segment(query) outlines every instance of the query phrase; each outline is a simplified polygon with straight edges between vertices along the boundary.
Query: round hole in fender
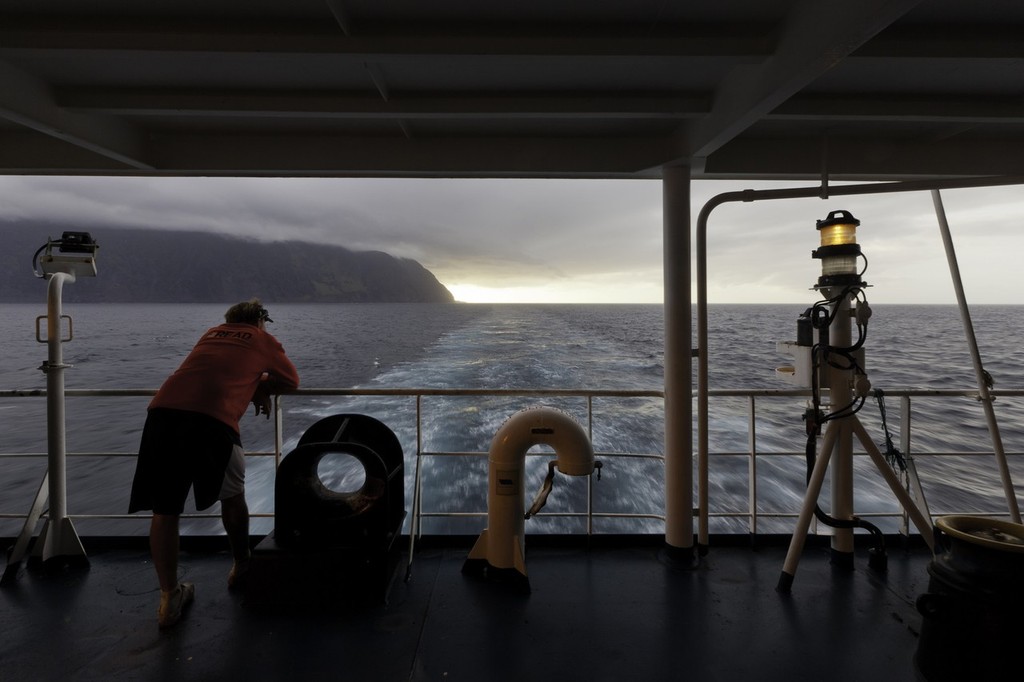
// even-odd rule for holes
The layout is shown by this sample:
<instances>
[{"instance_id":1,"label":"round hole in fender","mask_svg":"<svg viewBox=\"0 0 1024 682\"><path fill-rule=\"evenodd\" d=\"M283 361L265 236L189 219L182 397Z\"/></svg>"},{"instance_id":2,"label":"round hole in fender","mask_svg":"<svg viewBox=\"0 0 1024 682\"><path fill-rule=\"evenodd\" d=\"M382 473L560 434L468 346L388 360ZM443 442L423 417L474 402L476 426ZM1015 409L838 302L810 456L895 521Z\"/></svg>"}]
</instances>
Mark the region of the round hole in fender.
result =
<instances>
[{"instance_id":1,"label":"round hole in fender","mask_svg":"<svg viewBox=\"0 0 1024 682\"><path fill-rule=\"evenodd\" d=\"M325 488L332 492L344 494L355 493L361 490L366 482L366 471L361 461L349 453L339 452L325 452L317 464L317 475Z\"/></svg>"}]
</instances>

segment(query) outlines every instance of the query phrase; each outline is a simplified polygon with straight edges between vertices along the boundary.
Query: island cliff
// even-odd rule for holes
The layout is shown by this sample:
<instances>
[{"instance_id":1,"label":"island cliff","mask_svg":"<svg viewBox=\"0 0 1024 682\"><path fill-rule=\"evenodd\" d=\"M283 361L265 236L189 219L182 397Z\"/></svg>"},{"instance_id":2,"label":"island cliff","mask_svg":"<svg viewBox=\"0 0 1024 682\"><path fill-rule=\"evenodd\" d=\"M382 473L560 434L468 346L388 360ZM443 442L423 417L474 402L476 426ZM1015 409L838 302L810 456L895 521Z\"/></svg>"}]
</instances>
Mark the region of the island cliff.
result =
<instances>
[{"instance_id":1,"label":"island cliff","mask_svg":"<svg viewBox=\"0 0 1024 682\"><path fill-rule=\"evenodd\" d=\"M419 262L376 251L354 251L341 247L299 242L263 242L208 233L134 229L90 228L62 225L0 223L3 247L0 251L0 302L32 302L46 299L45 287L32 274L31 255L50 238L59 239L64 230L89 231L99 246L96 278L84 278L64 291L64 300L83 302L159 302L192 303L237 301L256 296L270 302L453 302L453 295Z\"/></svg>"}]
</instances>

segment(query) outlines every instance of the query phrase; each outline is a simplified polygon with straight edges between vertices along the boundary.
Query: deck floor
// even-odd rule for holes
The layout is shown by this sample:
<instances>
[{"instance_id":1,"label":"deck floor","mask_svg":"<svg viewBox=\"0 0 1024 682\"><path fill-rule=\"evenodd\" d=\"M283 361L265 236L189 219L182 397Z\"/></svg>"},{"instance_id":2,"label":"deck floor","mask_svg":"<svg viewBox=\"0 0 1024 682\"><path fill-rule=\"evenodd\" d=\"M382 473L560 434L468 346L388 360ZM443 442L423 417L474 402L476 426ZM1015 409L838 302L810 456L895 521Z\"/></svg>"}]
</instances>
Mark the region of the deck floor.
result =
<instances>
[{"instance_id":1,"label":"deck floor","mask_svg":"<svg viewBox=\"0 0 1024 682\"><path fill-rule=\"evenodd\" d=\"M890 548L888 572L880 574L867 568L866 550L858 549L853 571L832 568L827 546L809 542L803 553L791 595L775 592L786 550L785 544L713 546L698 568L683 571L664 562L656 544L615 542L586 547L528 543L528 563L532 592L526 596L460 572L469 547L456 543L418 549L410 581L404 581L404 559L386 603L353 604L301 610L258 608L225 588L230 559L226 551L182 551L180 574L197 585L196 602L179 625L161 634L155 622L158 594L146 547L89 548L91 566L50 575L28 570L0 593L0 680L402 680L487 681L718 680L814 680L878 682L915 679L913 662L921 621L913 602L927 588L927 548Z\"/></svg>"}]
</instances>

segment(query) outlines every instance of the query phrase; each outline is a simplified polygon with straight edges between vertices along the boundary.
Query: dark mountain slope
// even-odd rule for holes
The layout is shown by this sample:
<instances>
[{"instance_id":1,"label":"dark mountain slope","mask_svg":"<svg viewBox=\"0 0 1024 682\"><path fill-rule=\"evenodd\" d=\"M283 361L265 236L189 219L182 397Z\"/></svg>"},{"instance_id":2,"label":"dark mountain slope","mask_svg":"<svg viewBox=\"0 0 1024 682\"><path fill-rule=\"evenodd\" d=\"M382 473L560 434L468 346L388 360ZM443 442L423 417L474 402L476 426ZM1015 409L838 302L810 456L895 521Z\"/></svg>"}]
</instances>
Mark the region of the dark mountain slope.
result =
<instances>
[{"instance_id":1,"label":"dark mountain slope","mask_svg":"<svg viewBox=\"0 0 1024 682\"><path fill-rule=\"evenodd\" d=\"M83 278L63 291L65 301L116 302L229 302L257 296L271 302L452 302L453 296L433 275L415 260L396 258L382 252L358 252L339 247L297 242L261 242L206 233L132 229L90 228L24 223L0 223L3 247L0 251L0 302L28 302L45 300L45 285L32 274L31 255L51 237L57 239L64 230L88 230L99 245L97 257L98 277Z\"/></svg>"}]
</instances>

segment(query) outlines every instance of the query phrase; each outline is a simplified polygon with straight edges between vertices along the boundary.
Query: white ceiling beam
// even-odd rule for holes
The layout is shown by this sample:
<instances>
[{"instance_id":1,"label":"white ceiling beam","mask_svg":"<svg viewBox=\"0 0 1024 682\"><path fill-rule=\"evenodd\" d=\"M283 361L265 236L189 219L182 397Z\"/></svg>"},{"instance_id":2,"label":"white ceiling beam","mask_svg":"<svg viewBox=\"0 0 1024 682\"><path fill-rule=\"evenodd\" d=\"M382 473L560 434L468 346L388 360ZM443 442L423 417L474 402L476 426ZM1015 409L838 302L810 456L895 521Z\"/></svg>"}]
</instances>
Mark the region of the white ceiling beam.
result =
<instances>
[{"instance_id":1,"label":"white ceiling beam","mask_svg":"<svg viewBox=\"0 0 1024 682\"><path fill-rule=\"evenodd\" d=\"M466 93L442 93L383 97L349 92L313 92L180 90L87 88L57 88L54 95L57 105L68 110L100 114L146 116L222 116L260 118L288 117L333 119L402 118L425 120L453 118L464 119L506 118L511 119L641 119L664 120L696 118L710 112L710 94L660 94L640 93L551 95L507 92L500 95L481 95ZM868 92L837 95L796 95L762 118L767 121L906 121L964 123L1024 123L1024 102L1017 96L1000 97L933 95L897 95Z\"/></svg>"},{"instance_id":2,"label":"white ceiling beam","mask_svg":"<svg viewBox=\"0 0 1024 682\"><path fill-rule=\"evenodd\" d=\"M157 17L146 21L110 19L99 23L70 20L36 20L3 16L0 11L0 45L4 50L41 49L156 52L344 54L372 61L394 56L433 55L542 56L546 57L603 56L702 56L759 58L771 53L775 26L770 24L728 24L590 25L574 25L558 30L546 25L512 27L505 24L472 23L455 26L361 25L358 35L346 35L335 21L313 22L271 22L223 25L199 21L183 21Z\"/></svg>"},{"instance_id":3,"label":"white ceiling beam","mask_svg":"<svg viewBox=\"0 0 1024 682\"><path fill-rule=\"evenodd\" d=\"M688 157L707 157L840 62L859 47L918 4L922 0L864 0L857 2L842 0L802 0L792 8L789 20L781 34L774 54L757 66L737 66L731 75L722 80L710 116L684 126L677 135L677 147Z\"/></svg>"},{"instance_id":4,"label":"white ceiling beam","mask_svg":"<svg viewBox=\"0 0 1024 682\"><path fill-rule=\"evenodd\" d=\"M1024 123L1024 101L1018 94L1001 97L973 95L891 95L866 92L860 94L796 96L781 105L763 119L767 121L818 121L831 123L846 122L895 122L1005 124Z\"/></svg>"},{"instance_id":5,"label":"white ceiling beam","mask_svg":"<svg viewBox=\"0 0 1024 682\"><path fill-rule=\"evenodd\" d=\"M153 153L162 170L190 174L329 175L390 175L486 177L633 177L650 168L654 174L665 153L665 139L652 137L606 138L579 137L545 138L517 137L423 138L310 135L174 135L160 135L154 142Z\"/></svg>"},{"instance_id":6,"label":"white ceiling beam","mask_svg":"<svg viewBox=\"0 0 1024 682\"><path fill-rule=\"evenodd\" d=\"M889 139L866 134L827 138L828 157L827 168L830 180L849 180L869 178L876 180L938 177L1014 175L1024 175L1024 156L1006 153L1007 148L1024 148L1024 136L986 138L968 134L954 135L938 142L929 136L918 139ZM768 174L781 179L820 179L824 140L813 137L790 139L755 138L739 140L724 147L716 154L708 159L703 171L705 177L714 178L763 177Z\"/></svg>"},{"instance_id":7,"label":"white ceiling beam","mask_svg":"<svg viewBox=\"0 0 1024 682\"><path fill-rule=\"evenodd\" d=\"M5 49L133 50L147 52L247 52L340 53L385 56L391 54L457 55L461 54L542 55L769 56L780 32L774 24L745 23L661 24L574 25L560 32L550 26L520 25L511 30L508 25L483 23L411 27L400 24L372 24L354 32L354 23L340 0L326 0L335 21L221 23L156 17L147 20L112 18L102 22L80 20L5 16L0 8L0 44ZM890 27L850 52L854 57L889 58L1019 58L1024 51L1024 36L1012 26L996 24L948 25L928 24ZM840 0L812 0L791 14L798 17L812 11L817 17L789 33L798 44L820 44L819 34L831 31L829 17L844 13L850 20L839 20L838 44L846 44L844 27L856 32L864 19L881 18L883 28L922 0L851 2Z\"/></svg>"},{"instance_id":8,"label":"white ceiling beam","mask_svg":"<svg viewBox=\"0 0 1024 682\"><path fill-rule=\"evenodd\" d=\"M257 118L300 117L331 119L360 118L458 119L492 118L529 119L533 118L554 119L565 118L578 119L679 119L703 115L709 110L710 97L706 95L671 95L640 93L550 95L541 93L505 93L493 95L464 93L437 93L430 95L377 96L360 93L201 90L196 91L144 89L66 88L55 90L57 103L69 110L108 114L140 116L236 116Z\"/></svg>"},{"instance_id":9,"label":"white ceiling beam","mask_svg":"<svg viewBox=\"0 0 1024 682\"><path fill-rule=\"evenodd\" d=\"M657 178L668 148L665 138L527 138L419 139L327 136L233 135L163 135L156 140L152 149L157 169L132 169L108 160L98 164L95 156L37 134L0 132L0 164L7 172L41 174L103 174L213 176L411 177ZM872 178L877 180L934 177L1024 175L1024 157L1005 153L1008 148L1024 148L1024 139L1001 137L988 140L964 135L942 140L885 140L866 135L829 139L829 178L839 181ZM742 140L728 144L702 166L691 167L692 177L715 179L766 178L820 180L822 140L810 136L802 141L791 138Z\"/></svg>"},{"instance_id":10,"label":"white ceiling beam","mask_svg":"<svg viewBox=\"0 0 1024 682\"><path fill-rule=\"evenodd\" d=\"M107 117L69 112L56 105L49 87L44 82L0 59L0 118L134 168L151 168L143 159L141 138L134 130Z\"/></svg>"},{"instance_id":11,"label":"white ceiling beam","mask_svg":"<svg viewBox=\"0 0 1024 682\"><path fill-rule=\"evenodd\" d=\"M853 58L918 59L1019 59L1024 53L1024 37L1016 26L995 24L962 25L938 25L925 23L911 26L895 26L888 28L853 53Z\"/></svg>"}]
</instances>

